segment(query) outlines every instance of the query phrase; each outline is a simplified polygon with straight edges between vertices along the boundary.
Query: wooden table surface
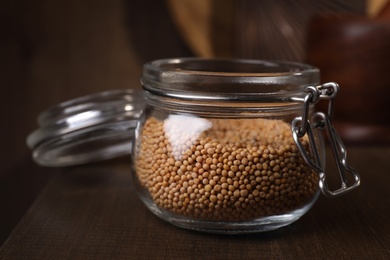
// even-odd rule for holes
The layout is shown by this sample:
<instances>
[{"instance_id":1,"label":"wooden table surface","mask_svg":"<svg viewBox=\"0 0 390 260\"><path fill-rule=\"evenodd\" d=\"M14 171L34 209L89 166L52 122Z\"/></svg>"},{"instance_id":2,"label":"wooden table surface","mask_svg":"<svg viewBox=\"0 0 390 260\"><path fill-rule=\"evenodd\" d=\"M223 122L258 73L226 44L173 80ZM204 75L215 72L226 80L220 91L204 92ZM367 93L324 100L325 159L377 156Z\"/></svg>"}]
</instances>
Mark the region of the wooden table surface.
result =
<instances>
[{"instance_id":1,"label":"wooden table surface","mask_svg":"<svg viewBox=\"0 0 390 260\"><path fill-rule=\"evenodd\" d=\"M348 147L350 164L361 173L362 185L356 190L342 197L331 199L321 196L312 209L299 220L291 225L278 230L264 233L241 235L219 235L202 233L178 228L161 220L148 211L138 198L131 186L130 169L127 160L118 160L75 167L66 168L53 176L46 187L0 249L0 259L115 259L200 259L204 258L221 259L290 259L306 258L323 259L389 259L390 255L390 147L369 147L356 146Z\"/></svg>"}]
</instances>

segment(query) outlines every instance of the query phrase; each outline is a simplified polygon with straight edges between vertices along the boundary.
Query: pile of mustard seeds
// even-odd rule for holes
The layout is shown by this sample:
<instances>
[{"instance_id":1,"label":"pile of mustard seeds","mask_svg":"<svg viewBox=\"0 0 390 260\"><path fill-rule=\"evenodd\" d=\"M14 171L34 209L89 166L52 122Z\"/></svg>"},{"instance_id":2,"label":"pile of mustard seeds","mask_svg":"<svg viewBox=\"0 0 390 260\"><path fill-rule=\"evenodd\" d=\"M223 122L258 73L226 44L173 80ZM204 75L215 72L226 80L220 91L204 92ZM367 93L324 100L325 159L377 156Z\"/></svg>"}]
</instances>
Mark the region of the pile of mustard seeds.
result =
<instances>
[{"instance_id":1,"label":"pile of mustard seeds","mask_svg":"<svg viewBox=\"0 0 390 260\"><path fill-rule=\"evenodd\" d=\"M148 190L155 204L162 209L197 219L213 221L243 221L268 216L283 214L306 205L315 195L318 189L318 175L306 165L293 140L289 124L279 120L257 119L206 119L177 115L172 115L162 121L152 117L147 119L140 133L141 141L135 159L136 174L141 185ZM307 140L302 140L305 148L309 149Z\"/></svg>"}]
</instances>

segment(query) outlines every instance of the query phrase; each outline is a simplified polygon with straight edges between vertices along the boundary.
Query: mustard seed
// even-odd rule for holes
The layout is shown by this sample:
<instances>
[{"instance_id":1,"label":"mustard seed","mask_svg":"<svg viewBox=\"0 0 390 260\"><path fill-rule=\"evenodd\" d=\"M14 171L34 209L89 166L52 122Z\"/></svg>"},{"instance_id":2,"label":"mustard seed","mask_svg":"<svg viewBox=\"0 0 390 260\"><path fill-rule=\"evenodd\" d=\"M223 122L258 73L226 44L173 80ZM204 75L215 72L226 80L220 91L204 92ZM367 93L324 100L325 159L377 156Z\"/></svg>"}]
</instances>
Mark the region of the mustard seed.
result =
<instances>
[{"instance_id":1,"label":"mustard seed","mask_svg":"<svg viewBox=\"0 0 390 260\"><path fill-rule=\"evenodd\" d=\"M141 142L136 153L135 160L136 175L140 183L149 193L156 206L174 213L194 218L215 221L243 221L278 214L283 214L303 206L314 197L318 189L318 175L308 168L300 154L292 138L289 125L283 121L260 119L208 119L210 127L202 132L192 129L187 129L186 125L181 125L179 121L170 119L160 120L154 117L150 117L145 121L140 134ZM308 140L303 140L306 150L310 150Z\"/></svg>"}]
</instances>

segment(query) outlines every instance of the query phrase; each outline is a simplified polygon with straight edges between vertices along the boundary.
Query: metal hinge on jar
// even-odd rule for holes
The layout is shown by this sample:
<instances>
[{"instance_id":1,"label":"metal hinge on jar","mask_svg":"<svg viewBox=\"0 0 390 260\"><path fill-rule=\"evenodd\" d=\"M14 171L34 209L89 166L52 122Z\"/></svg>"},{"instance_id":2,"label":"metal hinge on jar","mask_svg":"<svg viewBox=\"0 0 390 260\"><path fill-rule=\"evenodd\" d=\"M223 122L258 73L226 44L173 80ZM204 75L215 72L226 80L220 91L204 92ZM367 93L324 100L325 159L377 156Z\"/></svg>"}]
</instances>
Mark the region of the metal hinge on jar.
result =
<instances>
[{"instance_id":1,"label":"metal hinge on jar","mask_svg":"<svg viewBox=\"0 0 390 260\"><path fill-rule=\"evenodd\" d=\"M347 155L345 147L341 139L332 124L333 108L333 102L339 90L338 84L333 82L329 82L316 87L312 86L308 86L303 90L307 93L303 101L303 112L302 116L296 117L292 122L292 131L294 140L306 163L319 174L319 186L323 194L329 197L333 197L342 195L356 188L360 185L360 176L353 168L348 165L347 160ZM341 185L339 189L333 191L328 188L324 164L322 165L318 151L313 129L318 129L325 130L331 146L334 158L341 181ZM321 99L329 100L328 110L327 114L322 112L315 112L312 117L312 123L309 119L309 111L310 105L319 101ZM311 153L309 155L302 144L301 138L307 134L309 140ZM352 184L347 184L347 172L351 175L354 180Z\"/></svg>"}]
</instances>

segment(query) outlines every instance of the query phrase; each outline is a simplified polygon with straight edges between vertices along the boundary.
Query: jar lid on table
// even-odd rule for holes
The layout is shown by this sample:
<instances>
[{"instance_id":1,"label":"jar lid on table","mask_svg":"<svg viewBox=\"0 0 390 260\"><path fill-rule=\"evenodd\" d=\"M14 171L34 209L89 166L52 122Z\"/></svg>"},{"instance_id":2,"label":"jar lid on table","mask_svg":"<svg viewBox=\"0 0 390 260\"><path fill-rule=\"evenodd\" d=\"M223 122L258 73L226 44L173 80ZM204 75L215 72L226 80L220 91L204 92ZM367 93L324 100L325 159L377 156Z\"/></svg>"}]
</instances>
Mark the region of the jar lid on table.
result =
<instances>
[{"instance_id":1,"label":"jar lid on table","mask_svg":"<svg viewBox=\"0 0 390 260\"><path fill-rule=\"evenodd\" d=\"M80 97L67 101L61 103L46 110L39 115L37 120L39 128L30 134L27 139L27 144L33 151L33 159L40 165L53 167L77 165L127 155L131 153L134 131L144 104L141 93L131 89L116 89Z\"/></svg>"}]
</instances>

